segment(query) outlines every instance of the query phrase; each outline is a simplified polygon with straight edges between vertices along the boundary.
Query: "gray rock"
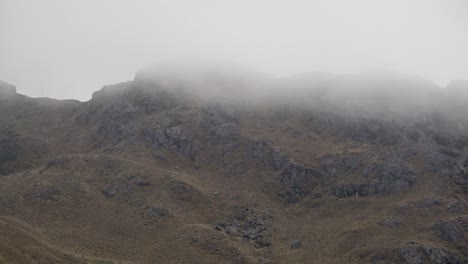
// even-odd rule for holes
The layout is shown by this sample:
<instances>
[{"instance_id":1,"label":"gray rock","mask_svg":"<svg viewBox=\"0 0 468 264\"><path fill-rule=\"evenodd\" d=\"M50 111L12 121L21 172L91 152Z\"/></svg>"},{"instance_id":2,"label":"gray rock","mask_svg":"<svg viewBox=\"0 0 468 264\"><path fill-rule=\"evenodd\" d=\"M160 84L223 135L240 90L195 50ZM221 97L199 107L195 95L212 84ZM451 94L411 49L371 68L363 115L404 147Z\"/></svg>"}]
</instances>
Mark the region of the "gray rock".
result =
<instances>
[{"instance_id":1,"label":"gray rock","mask_svg":"<svg viewBox=\"0 0 468 264\"><path fill-rule=\"evenodd\" d=\"M272 245L270 241L263 237L259 237L254 240L254 244L256 248L261 248L270 247Z\"/></svg>"},{"instance_id":2,"label":"gray rock","mask_svg":"<svg viewBox=\"0 0 468 264\"><path fill-rule=\"evenodd\" d=\"M376 189L378 189L376 184L374 183L364 183L360 184L342 184L336 185L332 187L331 191L333 195L339 198L345 198L358 197L367 196L371 194L374 194Z\"/></svg>"},{"instance_id":3,"label":"gray rock","mask_svg":"<svg viewBox=\"0 0 468 264\"><path fill-rule=\"evenodd\" d=\"M240 129L238 125L234 123L224 123L213 129L211 141L212 143L223 146L226 150L227 149L234 146L239 141L240 137Z\"/></svg>"},{"instance_id":4,"label":"gray rock","mask_svg":"<svg viewBox=\"0 0 468 264\"><path fill-rule=\"evenodd\" d=\"M171 196L177 200L186 202L190 201L194 198L195 194L195 189L190 185L180 181L171 181L169 184L169 188Z\"/></svg>"},{"instance_id":5,"label":"gray rock","mask_svg":"<svg viewBox=\"0 0 468 264\"><path fill-rule=\"evenodd\" d=\"M101 191L107 198L111 198L115 196L119 191L119 185L115 183L110 183L112 184L107 184Z\"/></svg>"},{"instance_id":6,"label":"gray rock","mask_svg":"<svg viewBox=\"0 0 468 264\"><path fill-rule=\"evenodd\" d=\"M274 165L273 156L273 148L272 148L270 143L266 141L261 140L259 141L255 140L251 140L248 145L246 156L248 160L256 159L260 162L266 165L270 165L270 166Z\"/></svg>"},{"instance_id":7,"label":"gray rock","mask_svg":"<svg viewBox=\"0 0 468 264\"><path fill-rule=\"evenodd\" d=\"M165 130L159 128L153 129L149 128L143 130L142 133L149 133L146 137L152 143L156 143L161 147L165 149L174 150L191 159L191 160L195 160L196 156L201 149L201 145L198 141L194 140L189 130L184 129L182 126L175 126L169 128Z\"/></svg>"},{"instance_id":8,"label":"gray rock","mask_svg":"<svg viewBox=\"0 0 468 264\"><path fill-rule=\"evenodd\" d=\"M460 217L456 219L456 221L460 226L464 232L468 232L468 217Z\"/></svg>"},{"instance_id":9,"label":"gray rock","mask_svg":"<svg viewBox=\"0 0 468 264\"><path fill-rule=\"evenodd\" d=\"M170 216L169 210L165 208L157 206L149 206L147 207L146 208L143 217L149 221L158 221L162 219L166 218Z\"/></svg>"},{"instance_id":10,"label":"gray rock","mask_svg":"<svg viewBox=\"0 0 468 264\"><path fill-rule=\"evenodd\" d=\"M363 175L368 178L374 178L379 182L375 187L374 193L397 193L415 184L417 179L418 173L407 165L402 163L397 163L383 162L372 166L363 172Z\"/></svg>"},{"instance_id":11,"label":"gray rock","mask_svg":"<svg viewBox=\"0 0 468 264\"><path fill-rule=\"evenodd\" d=\"M24 198L27 199L37 199L45 201L50 201L55 202L59 201L61 195L61 191L53 187L38 187L40 188L36 188L30 193L25 195Z\"/></svg>"},{"instance_id":12,"label":"gray rock","mask_svg":"<svg viewBox=\"0 0 468 264\"><path fill-rule=\"evenodd\" d=\"M417 200L412 203L414 207L419 208L431 208L435 206L440 206L442 205L442 201L440 199L433 197L426 197L419 200Z\"/></svg>"},{"instance_id":13,"label":"gray rock","mask_svg":"<svg viewBox=\"0 0 468 264\"><path fill-rule=\"evenodd\" d=\"M356 196L366 196L374 194L391 194L400 192L414 185L419 174L409 166L403 163L397 163L383 162L381 163L375 164L364 170L363 175L364 177L368 178L368 182L358 183L342 184L336 185L331 188L331 193L337 197L342 198L348 198Z\"/></svg>"},{"instance_id":14,"label":"gray rock","mask_svg":"<svg viewBox=\"0 0 468 264\"><path fill-rule=\"evenodd\" d=\"M399 251L400 261L406 264L463 264L458 257L450 253L447 249L443 248L432 247L413 242L411 242L406 245L402 246Z\"/></svg>"},{"instance_id":15,"label":"gray rock","mask_svg":"<svg viewBox=\"0 0 468 264\"><path fill-rule=\"evenodd\" d=\"M273 167L280 172L280 181L282 185L282 195L286 200L287 202L294 203L299 201L303 197L311 193L313 189L323 181L324 175L322 171L316 168L310 167L299 163L294 160L290 159L285 155L276 149L273 153Z\"/></svg>"},{"instance_id":16,"label":"gray rock","mask_svg":"<svg viewBox=\"0 0 468 264\"><path fill-rule=\"evenodd\" d=\"M468 206L468 201L464 201L462 202L455 202L447 205L447 208L450 213L464 214L467 212Z\"/></svg>"},{"instance_id":17,"label":"gray rock","mask_svg":"<svg viewBox=\"0 0 468 264\"><path fill-rule=\"evenodd\" d=\"M315 187L316 187L325 180L325 174L321 169L307 166L289 158L288 156L279 150L273 149L270 143L266 141L253 141L248 147L246 155L248 159L256 159L260 162L256 163L264 168L273 169L279 173L280 187L280 196L284 198L287 202L293 203L297 202L302 198L312 193Z\"/></svg>"},{"instance_id":18,"label":"gray rock","mask_svg":"<svg viewBox=\"0 0 468 264\"><path fill-rule=\"evenodd\" d=\"M395 218L394 217L390 218L384 219L378 222L378 224L387 227L395 227L400 225L401 224L401 220L399 218Z\"/></svg>"},{"instance_id":19,"label":"gray rock","mask_svg":"<svg viewBox=\"0 0 468 264\"><path fill-rule=\"evenodd\" d=\"M150 181L144 178L140 177L136 177L133 181L137 186L148 186L152 185Z\"/></svg>"},{"instance_id":20,"label":"gray rock","mask_svg":"<svg viewBox=\"0 0 468 264\"><path fill-rule=\"evenodd\" d=\"M242 237L252 241L261 240L270 234L267 231L268 221L271 217L268 215L261 215L257 214L253 208L247 207L239 207L234 210L232 217L223 221L217 221L214 225L216 230L222 231L230 235L237 236L242 236Z\"/></svg>"},{"instance_id":21,"label":"gray rock","mask_svg":"<svg viewBox=\"0 0 468 264\"><path fill-rule=\"evenodd\" d=\"M421 210L428 209L432 208L437 209L433 207L438 207L443 205L442 201L438 198L432 197L425 197L420 199L407 202L407 203L403 204L398 207L398 211L403 214L412 214L420 211ZM436 212L435 210L431 210L431 211Z\"/></svg>"},{"instance_id":22,"label":"gray rock","mask_svg":"<svg viewBox=\"0 0 468 264\"><path fill-rule=\"evenodd\" d=\"M231 234L229 235L239 236L239 231L237 227L232 225L228 226L225 229L226 233Z\"/></svg>"},{"instance_id":23,"label":"gray rock","mask_svg":"<svg viewBox=\"0 0 468 264\"><path fill-rule=\"evenodd\" d=\"M463 240L464 238L464 232L461 226L454 220L451 220L447 221L437 221L437 222L433 224L433 229L437 232L439 233L439 237L444 240L451 242L458 242Z\"/></svg>"},{"instance_id":24,"label":"gray rock","mask_svg":"<svg viewBox=\"0 0 468 264\"><path fill-rule=\"evenodd\" d=\"M302 242L298 240L294 240L290 245L290 248L293 249L300 249L298 248L302 247Z\"/></svg>"}]
</instances>

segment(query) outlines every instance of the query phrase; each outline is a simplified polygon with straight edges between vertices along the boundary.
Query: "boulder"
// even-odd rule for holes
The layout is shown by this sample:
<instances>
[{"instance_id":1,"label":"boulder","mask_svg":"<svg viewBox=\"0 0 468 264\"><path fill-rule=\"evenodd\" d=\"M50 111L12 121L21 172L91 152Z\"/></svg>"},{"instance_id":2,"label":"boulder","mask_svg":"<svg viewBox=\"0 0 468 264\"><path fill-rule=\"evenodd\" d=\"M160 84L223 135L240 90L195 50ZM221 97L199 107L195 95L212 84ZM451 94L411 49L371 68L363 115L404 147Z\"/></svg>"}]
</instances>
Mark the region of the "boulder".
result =
<instances>
[{"instance_id":1,"label":"boulder","mask_svg":"<svg viewBox=\"0 0 468 264\"><path fill-rule=\"evenodd\" d=\"M135 177L133 180L133 183L134 181L135 185L140 186L151 186L152 184L149 180L143 177Z\"/></svg>"},{"instance_id":2,"label":"boulder","mask_svg":"<svg viewBox=\"0 0 468 264\"><path fill-rule=\"evenodd\" d=\"M143 216L143 218L150 222L156 222L161 220L170 216L169 210L165 208L157 206L147 206L145 209Z\"/></svg>"},{"instance_id":3,"label":"boulder","mask_svg":"<svg viewBox=\"0 0 468 264\"><path fill-rule=\"evenodd\" d=\"M378 222L379 225L387 227L395 227L400 225L401 224L401 220L398 218L393 217L391 218L384 219Z\"/></svg>"},{"instance_id":4,"label":"boulder","mask_svg":"<svg viewBox=\"0 0 468 264\"><path fill-rule=\"evenodd\" d=\"M104 195L107 198L111 198L118 194L120 188L118 184L114 183L110 183L112 184L107 184L101 191Z\"/></svg>"},{"instance_id":5,"label":"boulder","mask_svg":"<svg viewBox=\"0 0 468 264\"><path fill-rule=\"evenodd\" d=\"M440 206L443 204L441 200L439 198L431 197L426 197L412 202L413 206L419 209L424 208L431 208L435 206Z\"/></svg>"},{"instance_id":6,"label":"boulder","mask_svg":"<svg viewBox=\"0 0 468 264\"><path fill-rule=\"evenodd\" d=\"M358 184L339 184L332 187L331 191L332 195L333 195L339 198L345 198L358 197L367 196L371 194L374 194L377 187L375 183L362 183Z\"/></svg>"},{"instance_id":7,"label":"boulder","mask_svg":"<svg viewBox=\"0 0 468 264\"><path fill-rule=\"evenodd\" d=\"M27 200L38 200L55 202L59 201L61 195L61 191L54 187L38 187L34 189L29 193L23 196Z\"/></svg>"},{"instance_id":8,"label":"boulder","mask_svg":"<svg viewBox=\"0 0 468 264\"><path fill-rule=\"evenodd\" d=\"M302 242L299 240L295 240L290 244L290 248L293 249L300 249L298 248L302 247Z\"/></svg>"},{"instance_id":9,"label":"boulder","mask_svg":"<svg viewBox=\"0 0 468 264\"><path fill-rule=\"evenodd\" d=\"M459 258L451 253L447 249L439 247L433 247L421 244L415 242L411 242L399 248L399 255L401 263L410 264L462 264Z\"/></svg>"},{"instance_id":10,"label":"boulder","mask_svg":"<svg viewBox=\"0 0 468 264\"><path fill-rule=\"evenodd\" d=\"M261 248L270 247L272 245L270 241L263 237L259 237L254 240L254 246L257 248Z\"/></svg>"},{"instance_id":11,"label":"boulder","mask_svg":"<svg viewBox=\"0 0 468 264\"><path fill-rule=\"evenodd\" d=\"M176 200L183 201L187 202L192 200L194 197L195 193L195 189L190 185L186 183L179 181L171 181L169 184L169 189L171 197L175 198Z\"/></svg>"},{"instance_id":12,"label":"boulder","mask_svg":"<svg viewBox=\"0 0 468 264\"><path fill-rule=\"evenodd\" d=\"M432 211L437 212L435 207L439 207L443 205L443 203L441 199L434 197L426 197L419 199L410 201L403 204L399 205L398 210L400 213L405 214L410 214L415 213L421 210L427 209L431 209L432 207Z\"/></svg>"},{"instance_id":13,"label":"boulder","mask_svg":"<svg viewBox=\"0 0 468 264\"><path fill-rule=\"evenodd\" d=\"M438 233L440 238L447 241L452 242L459 242L463 240L464 238L464 233L463 229L457 221L453 220L449 220L447 221L438 221L433 224L433 229Z\"/></svg>"}]
</instances>

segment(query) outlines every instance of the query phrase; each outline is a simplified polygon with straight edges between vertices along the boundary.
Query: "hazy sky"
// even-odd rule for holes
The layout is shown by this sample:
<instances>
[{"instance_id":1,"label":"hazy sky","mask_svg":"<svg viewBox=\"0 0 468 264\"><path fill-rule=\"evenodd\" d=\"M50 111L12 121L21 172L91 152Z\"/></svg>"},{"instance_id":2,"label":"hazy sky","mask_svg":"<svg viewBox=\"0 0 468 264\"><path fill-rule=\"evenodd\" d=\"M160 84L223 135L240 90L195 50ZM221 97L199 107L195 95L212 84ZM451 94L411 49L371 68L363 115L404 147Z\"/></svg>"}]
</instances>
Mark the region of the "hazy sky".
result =
<instances>
[{"instance_id":1,"label":"hazy sky","mask_svg":"<svg viewBox=\"0 0 468 264\"><path fill-rule=\"evenodd\" d=\"M137 69L151 63L179 57L212 58L233 61L276 76L281 76L310 71L328 71L336 73L351 73L374 68L383 68L422 75L444 86L450 79L468 79L468 0L391 0L387 1L369 0L338 1L288 0L281 1L267 0L166 0L139 1L97 0L0 0L0 79L16 85L19 92L31 96L44 96L59 98L89 99L92 93L103 85L132 79Z\"/></svg>"}]
</instances>

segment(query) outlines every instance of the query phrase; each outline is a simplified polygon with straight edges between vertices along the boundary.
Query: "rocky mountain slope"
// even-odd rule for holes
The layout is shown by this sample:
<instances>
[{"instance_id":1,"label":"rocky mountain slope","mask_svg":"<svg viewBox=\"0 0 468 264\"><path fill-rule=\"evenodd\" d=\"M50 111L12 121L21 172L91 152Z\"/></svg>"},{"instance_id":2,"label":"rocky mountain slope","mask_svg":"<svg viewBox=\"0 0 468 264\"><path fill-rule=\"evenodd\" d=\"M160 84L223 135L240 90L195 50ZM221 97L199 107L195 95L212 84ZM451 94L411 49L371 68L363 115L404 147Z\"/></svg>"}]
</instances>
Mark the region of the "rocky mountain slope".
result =
<instances>
[{"instance_id":1,"label":"rocky mountain slope","mask_svg":"<svg viewBox=\"0 0 468 264\"><path fill-rule=\"evenodd\" d=\"M248 71L242 72L223 69L164 71L156 66L139 71L133 81L104 87L87 102L27 97L16 93L14 86L0 82L0 252L0 263L412 263L466 263L468 259L468 171L468 111L466 105L468 86L463 82L455 82L444 89L419 78L401 75L368 73L350 76L319 74L302 75L278 80Z\"/></svg>"}]
</instances>

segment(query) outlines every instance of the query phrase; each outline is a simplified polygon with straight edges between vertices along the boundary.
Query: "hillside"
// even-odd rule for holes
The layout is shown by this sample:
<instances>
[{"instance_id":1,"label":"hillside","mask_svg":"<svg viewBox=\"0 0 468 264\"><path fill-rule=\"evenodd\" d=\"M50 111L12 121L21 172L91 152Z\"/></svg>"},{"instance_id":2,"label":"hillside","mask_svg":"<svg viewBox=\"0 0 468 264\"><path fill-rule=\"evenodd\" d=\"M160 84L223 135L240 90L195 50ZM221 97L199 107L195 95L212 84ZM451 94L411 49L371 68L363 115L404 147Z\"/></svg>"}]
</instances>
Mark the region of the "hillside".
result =
<instances>
[{"instance_id":1,"label":"hillside","mask_svg":"<svg viewBox=\"0 0 468 264\"><path fill-rule=\"evenodd\" d=\"M338 76L319 73L276 79L253 72L219 68L194 71L190 68L163 70L156 66L140 70L133 81L103 87L87 102L28 97L17 93L15 87L0 81L0 263L328 263L468 263L468 132L467 83L459 81L444 89L418 77L386 73L365 73L349 76Z\"/></svg>"}]
</instances>

